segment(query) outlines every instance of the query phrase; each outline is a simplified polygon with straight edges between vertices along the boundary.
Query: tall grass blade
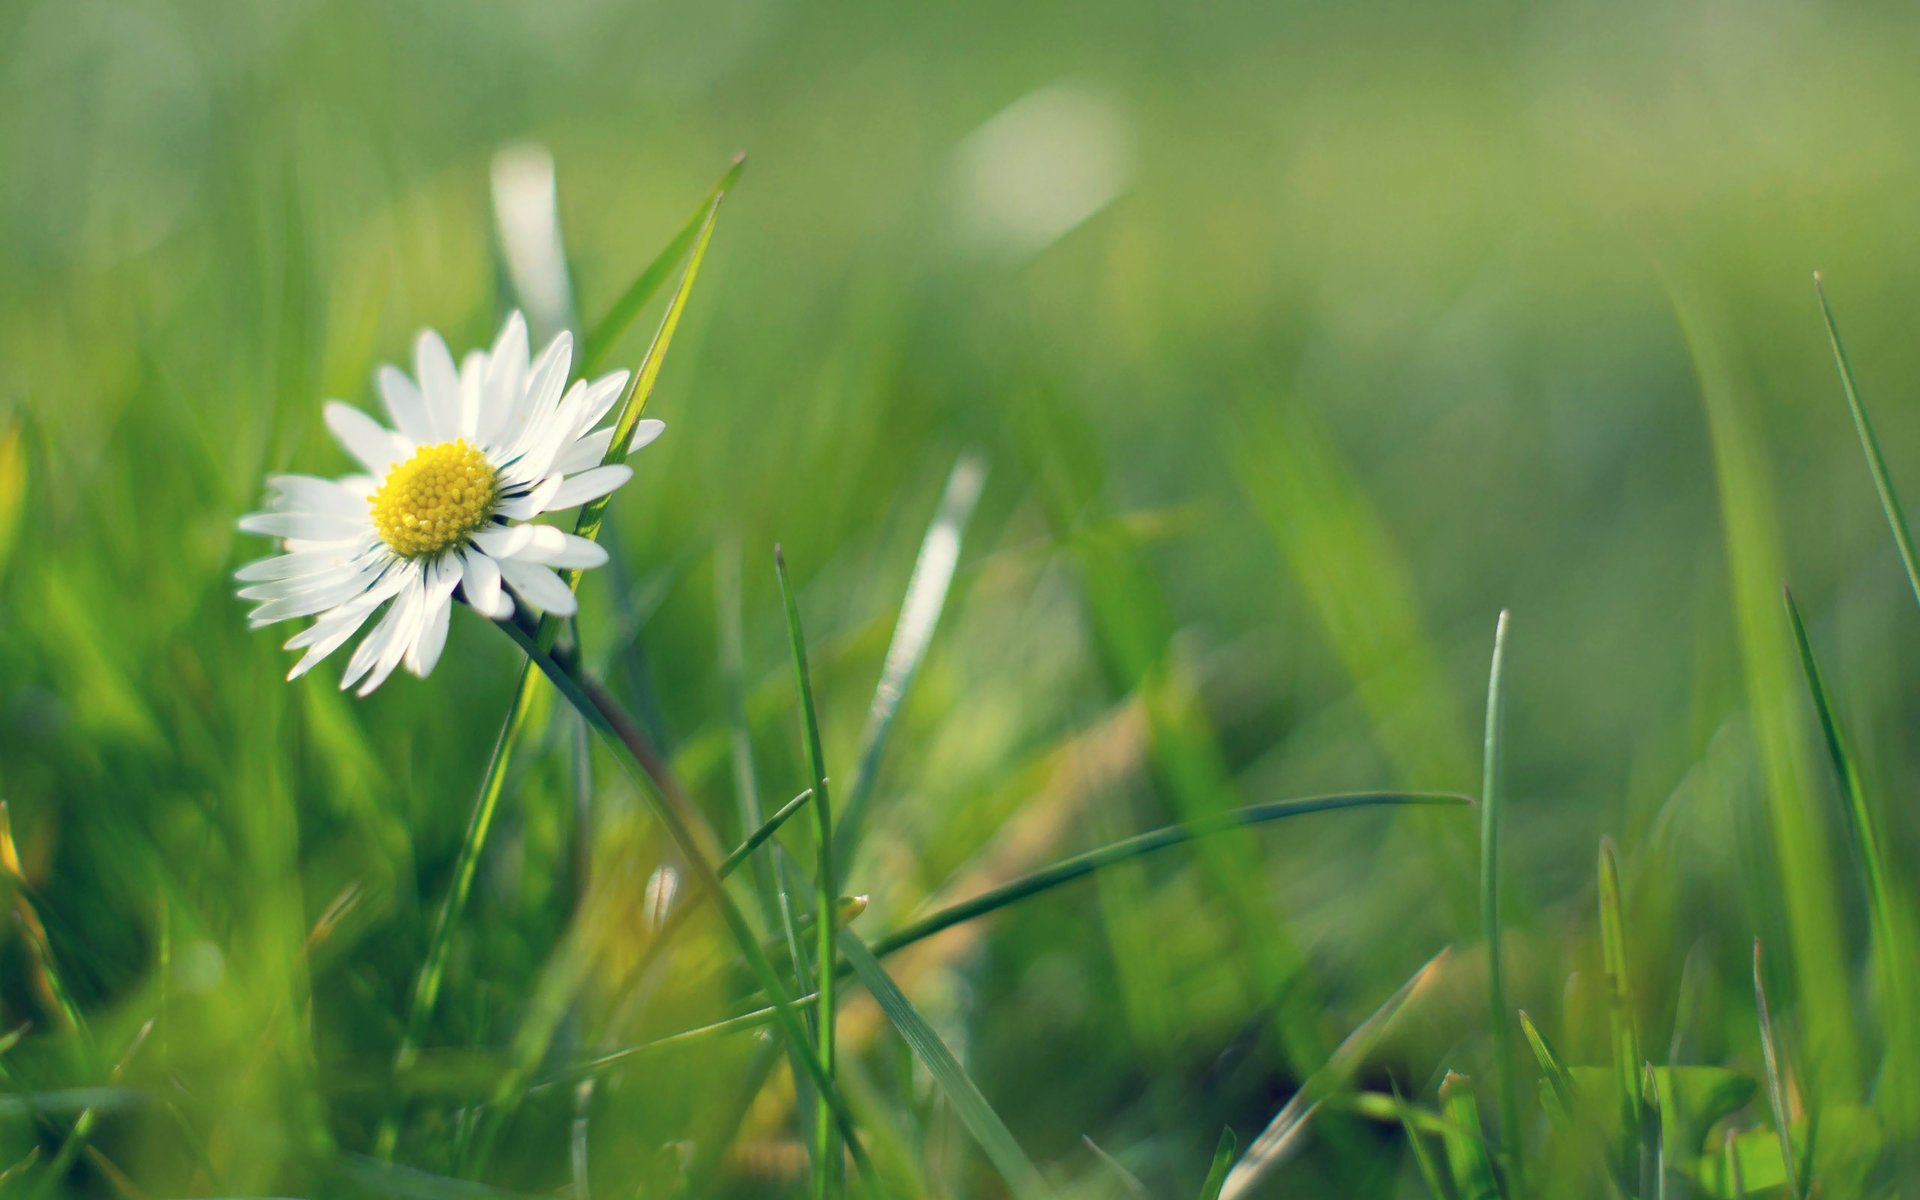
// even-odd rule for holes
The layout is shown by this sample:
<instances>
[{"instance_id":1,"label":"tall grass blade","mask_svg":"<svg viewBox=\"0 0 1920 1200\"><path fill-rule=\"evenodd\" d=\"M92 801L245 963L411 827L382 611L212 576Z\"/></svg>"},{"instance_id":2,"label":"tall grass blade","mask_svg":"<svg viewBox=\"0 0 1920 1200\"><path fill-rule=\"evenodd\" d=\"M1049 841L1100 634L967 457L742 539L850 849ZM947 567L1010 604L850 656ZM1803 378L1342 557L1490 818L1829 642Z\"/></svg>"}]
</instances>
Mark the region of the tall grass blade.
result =
<instances>
[{"instance_id":1,"label":"tall grass blade","mask_svg":"<svg viewBox=\"0 0 1920 1200\"><path fill-rule=\"evenodd\" d=\"M785 612L801 713L806 754L811 775L817 846L814 911L816 919L815 991L817 998L815 1025L819 1057L830 1079L835 1071L835 988L836 966L834 917L839 895L834 856L834 831L829 787L805 645L797 604L787 577L782 551L775 547L775 565ZM825 1195L835 1190L837 1157L831 1122L822 1099L815 1126L816 1195Z\"/></svg>"},{"instance_id":2,"label":"tall grass blade","mask_svg":"<svg viewBox=\"0 0 1920 1200\"><path fill-rule=\"evenodd\" d=\"M1515 1195L1525 1195L1515 1061L1511 1033L1512 1017L1507 1007L1504 987L1499 882L1501 812L1505 801L1503 739L1505 716L1504 662L1510 613L1502 611L1497 619L1487 698L1480 817L1480 882L1482 934L1487 947L1490 1024L1493 1041L1502 1155L1509 1167Z\"/></svg>"},{"instance_id":3,"label":"tall grass blade","mask_svg":"<svg viewBox=\"0 0 1920 1200\"><path fill-rule=\"evenodd\" d=\"M1797 667L1776 607L1782 570L1778 523L1762 438L1745 398L1729 342L1703 301L1674 287L1673 300L1700 385L1720 497L1731 594L1755 752L1762 769L1769 826L1780 877L1779 907L1788 935L1786 960L1791 966L1796 1011L1802 1015L1809 1062L1818 1064L1820 1088L1836 1098L1856 1096L1860 1090L1862 1052L1843 952L1846 941L1826 832L1816 804L1812 765L1800 718Z\"/></svg>"},{"instance_id":4,"label":"tall grass blade","mask_svg":"<svg viewBox=\"0 0 1920 1200\"><path fill-rule=\"evenodd\" d=\"M1875 431L1858 390L1854 374L1820 275L1817 271L1813 277L1817 296L1848 406L1879 498L1916 600L1920 602L1920 561L1908 523Z\"/></svg>"},{"instance_id":5,"label":"tall grass blade","mask_svg":"<svg viewBox=\"0 0 1920 1200\"><path fill-rule=\"evenodd\" d=\"M1197 1200L1218 1200L1232 1164L1237 1145L1237 1139L1231 1128L1225 1128L1222 1132L1211 1162L1208 1174L1203 1182Z\"/></svg>"},{"instance_id":6,"label":"tall grass blade","mask_svg":"<svg viewBox=\"0 0 1920 1200\"><path fill-rule=\"evenodd\" d=\"M1787 1101L1779 1052L1763 977L1761 943L1757 937L1754 944L1753 965L1755 997L1764 1067L1764 1078L1769 1105L1778 1139L1789 1195L1795 1200L1801 1200L1803 1194L1799 1180L1799 1171L1793 1149Z\"/></svg>"},{"instance_id":7,"label":"tall grass blade","mask_svg":"<svg viewBox=\"0 0 1920 1200\"><path fill-rule=\"evenodd\" d=\"M1035 1200L1052 1195L1052 1190L968 1074L917 1009L900 990L872 952L851 930L839 930L839 948L857 977L929 1073L965 1127L1019 1200Z\"/></svg>"},{"instance_id":8,"label":"tall grass blade","mask_svg":"<svg viewBox=\"0 0 1920 1200\"><path fill-rule=\"evenodd\" d=\"M1818 665L1804 621L1790 590L1783 589L1784 601L1810 696L1813 702L1836 778L1845 794L1854 853L1865 872L1879 978L1880 1006L1890 1063L1920 1062L1920 1007L1916 1004L1911 924L1904 907L1894 902L1883 844L1848 742L1841 728L1831 696ZM1892 1116L1909 1135L1920 1128L1920 1085L1911 1071L1896 1068L1883 1071L1879 1083Z\"/></svg>"},{"instance_id":9,"label":"tall grass blade","mask_svg":"<svg viewBox=\"0 0 1920 1200\"><path fill-rule=\"evenodd\" d=\"M878 777L878 768L895 719L919 672L945 605L958 563L964 534L980 496L987 471L983 463L971 455L962 455L952 468L932 522L922 542L883 664L862 736L855 777L836 821L836 857L850 863Z\"/></svg>"},{"instance_id":10,"label":"tall grass blade","mask_svg":"<svg viewBox=\"0 0 1920 1200\"><path fill-rule=\"evenodd\" d=\"M675 236L637 276L585 338L582 344L579 374L590 375L606 362L616 344L700 235L703 226L740 177L746 162L745 154L736 157L706 198L692 213Z\"/></svg>"},{"instance_id":11,"label":"tall grass blade","mask_svg":"<svg viewBox=\"0 0 1920 1200\"><path fill-rule=\"evenodd\" d=\"M1230 1171L1221 1191L1221 1200L1237 1200L1250 1194L1260 1181L1294 1152L1308 1123L1326 1097L1345 1086L1364 1061L1392 1019L1437 971L1451 950L1443 949L1425 964L1338 1045L1325 1065L1308 1077Z\"/></svg>"},{"instance_id":12,"label":"tall grass blade","mask_svg":"<svg viewBox=\"0 0 1920 1200\"><path fill-rule=\"evenodd\" d=\"M1623 906L1616 851L1610 838L1602 837L1598 854L1598 901L1611 1047L1615 1081L1620 1098L1625 1129L1630 1135L1641 1117L1640 1053L1627 958Z\"/></svg>"}]
</instances>

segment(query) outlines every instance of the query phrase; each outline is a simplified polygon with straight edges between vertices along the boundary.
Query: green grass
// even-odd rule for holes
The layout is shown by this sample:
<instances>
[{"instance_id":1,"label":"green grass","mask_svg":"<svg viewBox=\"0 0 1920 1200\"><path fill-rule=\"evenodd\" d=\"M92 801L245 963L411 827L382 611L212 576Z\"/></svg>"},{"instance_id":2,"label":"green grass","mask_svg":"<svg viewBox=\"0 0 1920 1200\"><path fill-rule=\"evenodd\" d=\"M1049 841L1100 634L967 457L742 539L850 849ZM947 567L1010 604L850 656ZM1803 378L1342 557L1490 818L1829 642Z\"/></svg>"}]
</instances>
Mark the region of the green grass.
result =
<instances>
[{"instance_id":1,"label":"green grass","mask_svg":"<svg viewBox=\"0 0 1920 1200\"><path fill-rule=\"evenodd\" d=\"M0 397L0 1192L30 1196L786 1196L1897 1197L1920 1168L1920 935L1914 919L1920 578L1900 487L1920 465L1908 218L1920 178L1912 12L1577 6L998 6L228 6L27 2L1 8ZM462 611L437 672L357 702L247 628L228 574L262 545L233 531L270 472L345 470L318 416L327 397L369 404L371 372L430 324L460 349L487 341L517 297L489 195L495 153L528 140L555 156L563 297L586 361L635 374L620 420L666 419L634 482L577 520L614 558L578 580L582 618L504 636ZM1050 241L1030 231L1102 179L1087 219Z\"/></svg>"}]
</instances>

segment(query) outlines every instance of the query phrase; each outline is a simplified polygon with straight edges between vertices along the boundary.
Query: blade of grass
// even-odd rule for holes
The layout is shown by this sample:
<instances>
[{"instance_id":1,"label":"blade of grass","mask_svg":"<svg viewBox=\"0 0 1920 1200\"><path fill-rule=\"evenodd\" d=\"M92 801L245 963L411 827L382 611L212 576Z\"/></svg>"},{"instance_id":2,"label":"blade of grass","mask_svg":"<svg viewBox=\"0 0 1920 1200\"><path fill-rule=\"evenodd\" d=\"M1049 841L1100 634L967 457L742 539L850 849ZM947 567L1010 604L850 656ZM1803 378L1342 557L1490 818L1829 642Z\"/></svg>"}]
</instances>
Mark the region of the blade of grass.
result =
<instances>
[{"instance_id":1,"label":"blade of grass","mask_svg":"<svg viewBox=\"0 0 1920 1200\"><path fill-rule=\"evenodd\" d=\"M871 949L850 930L840 929L838 940L840 953L845 956L855 974L938 1085L957 1116L1019 1200L1032 1200L1053 1195L1045 1180L953 1054L883 968Z\"/></svg>"},{"instance_id":2,"label":"blade of grass","mask_svg":"<svg viewBox=\"0 0 1920 1200\"><path fill-rule=\"evenodd\" d=\"M1216 1147L1209 1170L1196 1200L1218 1200L1234 1158L1237 1147L1237 1139L1231 1128L1224 1128Z\"/></svg>"},{"instance_id":3,"label":"blade of grass","mask_svg":"<svg viewBox=\"0 0 1920 1200\"><path fill-rule=\"evenodd\" d=\"M836 1069L835 1038L835 912L839 896L834 857L834 834L829 787L799 612L785 569L783 552L777 545L774 554L776 574L784 607L800 707L807 760L813 780L815 826L818 844L815 877L816 948L815 971L817 1001L815 1027L819 1057L830 1080ZM822 1100L815 1124L815 1193L821 1197L837 1191L836 1151L832 1126Z\"/></svg>"},{"instance_id":4,"label":"blade of grass","mask_svg":"<svg viewBox=\"0 0 1920 1200\"><path fill-rule=\"evenodd\" d=\"M1505 791L1502 746L1505 712L1504 661L1510 614L1503 610L1497 619L1487 698L1480 816L1481 850L1480 875L1482 933L1487 945L1489 1001L1500 1121L1501 1148L1515 1196L1525 1195L1515 1061L1510 1027L1512 1019L1505 1001L1499 887L1500 824Z\"/></svg>"},{"instance_id":5,"label":"blade of grass","mask_svg":"<svg viewBox=\"0 0 1920 1200\"><path fill-rule=\"evenodd\" d=\"M808 1040L806 1029L741 909L726 890L708 846L712 835L697 825L698 813L686 808L654 780L645 763L646 753L633 744L633 722L613 706L603 689L586 685L559 666L528 632L512 622L498 623L561 694L610 744L626 753L623 760L644 798L702 887L710 893L759 986L770 1000L773 1018L820 1092L829 1120L837 1122L846 1147L864 1174L871 1170L856 1133L853 1116L827 1067Z\"/></svg>"},{"instance_id":6,"label":"blade of grass","mask_svg":"<svg viewBox=\"0 0 1920 1200\"><path fill-rule=\"evenodd\" d=\"M1803 1195L1792 1142L1782 1070L1763 975L1761 941L1756 938L1754 943L1753 970L1755 997L1764 1067L1764 1078L1768 1100L1779 1142L1789 1196L1794 1200L1801 1200Z\"/></svg>"},{"instance_id":7,"label":"blade of grass","mask_svg":"<svg viewBox=\"0 0 1920 1200\"><path fill-rule=\"evenodd\" d=\"M1475 1090L1469 1077L1448 1071L1439 1089L1443 1116L1447 1131L1443 1138L1454 1186L1462 1200L1496 1200L1498 1193L1496 1178L1481 1124Z\"/></svg>"},{"instance_id":8,"label":"blade of grass","mask_svg":"<svg viewBox=\"0 0 1920 1200\"><path fill-rule=\"evenodd\" d=\"M405 1027L393 1061L395 1074L404 1074L416 1062L427 1024L436 1006L451 950L454 930L463 911L504 785L513 748L529 717L538 686L538 675L528 666L523 666L455 859L453 879L430 933L427 951L412 990ZM725 188L709 199L691 256L662 323L626 395L604 463L616 462L625 455L635 426L650 394L709 243ZM575 534L591 540L597 537L610 496L585 504L576 520ZM398 1111L383 1119L375 1139L375 1158L390 1161L398 1137ZM551 616L542 616L534 641L543 652L553 645L561 624ZM563 572L570 588L578 588L580 569ZM737 162L723 183L730 181L741 165Z\"/></svg>"},{"instance_id":9,"label":"blade of grass","mask_svg":"<svg viewBox=\"0 0 1920 1200\"><path fill-rule=\"evenodd\" d=\"M1920 602L1920 558L1875 431L1859 393L1852 367L1837 328L1837 324L1819 273L1815 272L1813 278L1817 296L1848 406L1879 498L1916 600Z\"/></svg>"},{"instance_id":10,"label":"blade of grass","mask_svg":"<svg viewBox=\"0 0 1920 1200\"><path fill-rule=\"evenodd\" d=\"M1604 972L1606 979L1609 1026L1615 1079L1619 1094L1624 1134L1630 1138L1641 1117L1639 1066L1641 1061L1628 968L1622 898L1616 850L1610 838L1602 837L1598 854L1598 898Z\"/></svg>"},{"instance_id":11,"label":"blade of grass","mask_svg":"<svg viewBox=\"0 0 1920 1200\"><path fill-rule=\"evenodd\" d=\"M584 339L581 352L580 374L591 374L605 362L618 341L694 243L710 214L736 183L746 163L746 156L740 153L734 160L703 202L693 211L675 236L639 274Z\"/></svg>"},{"instance_id":12,"label":"blade of grass","mask_svg":"<svg viewBox=\"0 0 1920 1200\"><path fill-rule=\"evenodd\" d=\"M1854 856L1865 872L1872 928L1887 1056L1890 1062L1920 1061L1920 1006L1915 1000L1911 926L1903 916L1907 909L1893 900L1886 857L1865 789L1813 650L1808 632L1790 590L1782 592L1808 690L1815 708L1835 775L1846 797ZM1890 1115L1910 1134L1920 1129L1920 1086L1909 1071L1885 1070L1879 1080Z\"/></svg>"},{"instance_id":13,"label":"blade of grass","mask_svg":"<svg viewBox=\"0 0 1920 1200\"><path fill-rule=\"evenodd\" d=\"M984 465L972 455L962 455L954 464L914 564L901 610L883 661L882 671L862 734L856 774L836 820L836 858L845 864L851 861L878 776L878 768L895 719L918 674L939 621L956 572L964 533L980 497L986 474Z\"/></svg>"},{"instance_id":14,"label":"blade of grass","mask_svg":"<svg viewBox=\"0 0 1920 1200\"><path fill-rule=\"evenodd\" d=\"M1556 1126L1564 1126L1572 1116L1575 1100L1573 1081L1551 1044L1523 1009L1519 1014L1519 1021L1541 1071L1544 1087L1542 1093L1543 1105Z\"/></svg>"},{"instance_id":15,"label":"blade of grass","mask_svg":"<svg viewBox=\"0 0 1920 1200\"><path fill-rule=\"evenodd\" d=\"M1778 912L1786 926L1785 960L1792 970L1793 996L1807 1042L1807 1065L1818 1070L1817 1090L1840 1101L1860 1094L1863 1052L1843 950L1847 943L1826 830L1815 802L1813 771L1800 717L1797 666L1775 608L1782 570L1778 522L1762 435L1738 372L1732 344L1706 302L1676 285L1669 290L1697 376L1712 449L1724 531L1729 580L1755 755L1763 771L1767 817L1779 877Z\"/></svg>"},{"instance_id":16,"label":"blade of grass","mask_svg":"<svg viewBox=\"0 0 1920 1200\"><path fill-rule=\"evenodd\" d=\"M1229 1172L1221 1193L1222 1200L1237 1200L1251 1192L1258 1182L1292 1153L1312 1116L1327 1096L1345 1085L1364 1061L1392 1019L1435 973L1451 951L1443 949L1424 965L1337 1046L1325 1065L1308 1077Z\"/></svg>"}]
</instances>

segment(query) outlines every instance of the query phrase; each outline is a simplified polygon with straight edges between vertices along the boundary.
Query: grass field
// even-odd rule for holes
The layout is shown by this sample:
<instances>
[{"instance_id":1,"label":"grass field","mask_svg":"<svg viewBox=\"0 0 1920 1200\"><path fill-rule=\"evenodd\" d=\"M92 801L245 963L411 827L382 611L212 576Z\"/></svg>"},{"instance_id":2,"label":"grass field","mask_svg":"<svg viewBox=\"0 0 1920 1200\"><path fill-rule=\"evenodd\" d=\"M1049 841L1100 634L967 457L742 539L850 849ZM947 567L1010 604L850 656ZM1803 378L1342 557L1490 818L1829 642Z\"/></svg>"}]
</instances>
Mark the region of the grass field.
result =
<instances>
[{"instance_id":1,"label":"grass field","mask_svg":"<svg viewBox=\"0 0 1920 1200\"><path fill-rule=\"evenodd\" d=\"M1897 492L1920 494L1916 39L1920 13L1805 3L874 5L18 0L0 16L0 968L0 1194L50 1196L1788 1197L1906 1196L1920 1186L1920 752L1920 589ZM459 352L487 345L515 307L544 335L570 326L615 369L659 368L639 398L668 427L608 506L576 621L508 635L462 608L433 675L343 695L343 654L288 684L287 626L251 632L231 573L272 546L235 528L275 473L349 471L320 414L330 397L377 412L373 375L431 326ZM556 177L564 291L542 255L542 163ZM1844 387L1813 272L1851 359ZM777 833L726 856L810 786Z\"/></svg>"}]
</instances>

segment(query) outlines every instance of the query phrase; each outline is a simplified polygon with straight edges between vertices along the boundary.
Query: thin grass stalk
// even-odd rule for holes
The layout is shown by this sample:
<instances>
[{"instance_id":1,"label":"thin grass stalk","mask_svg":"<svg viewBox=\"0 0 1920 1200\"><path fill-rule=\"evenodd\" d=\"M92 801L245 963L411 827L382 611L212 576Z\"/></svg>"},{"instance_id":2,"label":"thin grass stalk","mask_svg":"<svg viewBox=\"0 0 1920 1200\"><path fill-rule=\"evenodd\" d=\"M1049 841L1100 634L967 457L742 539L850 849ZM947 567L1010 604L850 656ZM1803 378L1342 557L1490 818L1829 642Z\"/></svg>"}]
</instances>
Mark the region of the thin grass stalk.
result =
<instances>
[{"instance_id":1,"label":"thin grass stalk","mask_svg":"<svg viewBox=\"0 0 1920 1200\"><path fill-rule=\"evenodd\" d=\"M815 877L816 993L819 997L815 1025L819 1057L830 1079L835 1072L835 968L837 961L835 935L838 883L835 874L832 807L801 622L780 547L775 548L775 566L786 617L814 798L813 807L818 845ZM836 1191L835 1151L832 1127L822 1097L815 1121L815 1194L822 1197Z\"/></svg>"},{"instance_id":2,"label":"thin grass stalk","mask_svg":"<svg viewBox=\"0 0 1920 1200\"><path fill-rule=\"evenodd\" d=\"M1876 434L1858 390L1853 370L1837 328L1837 324L1819 273L1815 272L1813 278L1816 292L1849 409L1877 492L1916 600L1920 602L1920 558Z\"/></svg>"},{"instance_id":3,"label":"thin grass stalk","mask_svg":"<svg viewBox=\"0 0 1920 1200\"><path fill-rule=\"evenodd\" d=\"M1503 732L1505 717L1504 669L1509 613L1503 610L1497 619L1487 698L1480 820L1481 845L1480 880L1482 933L1487 945L1489 1002L1502 1152L1514 1196L1525 1196L1515 1058L1511 1029L1513 1018L1507 1007L1503 979L1503 956L1499 886L1501 812L1504 805Z\"/></svg>"}]
</instances>

